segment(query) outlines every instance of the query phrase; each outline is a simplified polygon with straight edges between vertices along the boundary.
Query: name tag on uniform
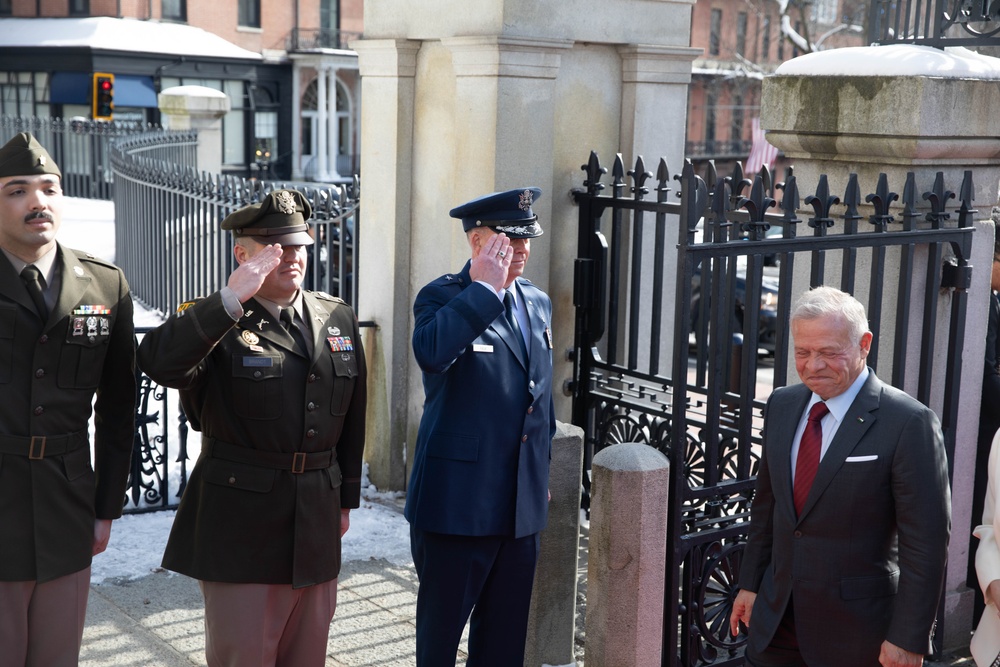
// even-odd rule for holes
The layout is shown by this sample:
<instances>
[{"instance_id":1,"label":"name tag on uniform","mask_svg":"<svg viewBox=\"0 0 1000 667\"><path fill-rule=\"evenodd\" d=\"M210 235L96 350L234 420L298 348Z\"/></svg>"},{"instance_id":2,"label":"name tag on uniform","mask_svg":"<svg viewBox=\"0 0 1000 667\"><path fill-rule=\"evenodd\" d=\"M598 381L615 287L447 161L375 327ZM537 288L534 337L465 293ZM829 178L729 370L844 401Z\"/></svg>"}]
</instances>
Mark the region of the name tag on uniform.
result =
<instances>
[{"instance_id":1,"label":"name tag on uniform","mask_svg":"<svg viewBox=\"0 0 1000 667\"><path fill-rule=\"evenodd\" d=\"M273 366L273 359L270 357L248 356L243 356L243 367L269 367Z\"/></svg>"},{"instance_id":2,"label":"name tag on uniform","mask_svg":"<svg viewBox=\"0 0 1000 667\"><path fill-rule=\"evenodd\" d=\"M492 353L494 350L493 345L489 344L473 344L473 352Z\"/></svg>"}]
</instances>

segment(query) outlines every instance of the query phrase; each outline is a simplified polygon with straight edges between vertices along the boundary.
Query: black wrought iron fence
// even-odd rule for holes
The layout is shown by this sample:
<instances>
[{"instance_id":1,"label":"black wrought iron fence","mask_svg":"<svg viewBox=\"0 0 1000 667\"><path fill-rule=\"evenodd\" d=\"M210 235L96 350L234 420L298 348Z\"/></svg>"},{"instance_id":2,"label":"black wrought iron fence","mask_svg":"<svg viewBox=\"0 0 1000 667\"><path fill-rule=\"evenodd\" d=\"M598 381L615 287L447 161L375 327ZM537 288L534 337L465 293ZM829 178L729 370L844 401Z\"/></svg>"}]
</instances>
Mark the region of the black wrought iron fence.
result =
<instances>
[{"instance_id":1,"label":"black wrought iron fence","mask_svg":"<svg viewBox=\"0 0 1000 667\"><path fill-rule=\"evenodd\" d=\"M114 143L109 154L115 185L116 262L125 271L133 291L149 308L169 314L181 301L213 292L224 286L235 265L230 234L220 229L220 222L233 211L261 200L268 192L287 187L301 191L313 206L312 221L316 244L309 247L309 272L304 286L342 297L349 303L357 305L357 285L353 278L357 260L359 182L347 187L332 186L320 187L209 174L196 170L193 157L198 138L194 132L168 132L159 130L128 137Z\"/></svg>"},{"instance_id":2,"label":"black wrought iron fence","mask_svg":"<svg viewBox=\"0 0 1000 667\"><path fill-rule=\"evenodd\" d=\"M148 131L152 126L131 122L108 122L76 119L0 116L0 143L5 142L19 132L31 132L51 155L62 172L62 188L66 196L105 200L112 200L113 180L108 157L111 143L117 139Z\"/></svg>"},{"instance_id":3,"label":"black wrought iron fence","mask_svg":"<svg viewBox=\"0 0 1000 667\"><path fill-rule=\"evenodd\" d=\"M891 191L884 175L866 198L853 174L842 197L832 194L825 175L803 187L792 175L773 188L767 169L747 179L738 164L731 174L697 175L690 161L685 163L675 190L665 161L661 159L654 177L639 158L629 170L618 155L607 183L602 183L607 171L592 152L582 188L571 193L579 209L579 249L575 267L574 304L576 308L572 422L584 428L588 461L593 452L615 443L647 443L669 456L671 473L662 665L676 667L743 665L744 634L733 638L728 629L760 454L763 408L770 391L785 384L789 373L787 322L795 290L826 283L862 295L875 337L867 362L884 378L930 405L935 386L944 388L940 414L949 458L954 456L973 225L972 172L966 172L957 193L947 189L941 172L933 182L919 183L911 172L898 195ZM800 190L813 193L802 200L814 215L801 220Z\"/></svg>"},{"instance_id":4,"label":"black wrought iron fence","mask_svg":"<svg viewBox=\"0 0 1000 667\"><path fill-rule=\"evenodd\" d=\"M875 0L870 4L869 17L869 43L881 45L903 43L930 46L943 49L948 46L1000 46L1000 4L993 0Z\"/></svg>"}]
</instances>

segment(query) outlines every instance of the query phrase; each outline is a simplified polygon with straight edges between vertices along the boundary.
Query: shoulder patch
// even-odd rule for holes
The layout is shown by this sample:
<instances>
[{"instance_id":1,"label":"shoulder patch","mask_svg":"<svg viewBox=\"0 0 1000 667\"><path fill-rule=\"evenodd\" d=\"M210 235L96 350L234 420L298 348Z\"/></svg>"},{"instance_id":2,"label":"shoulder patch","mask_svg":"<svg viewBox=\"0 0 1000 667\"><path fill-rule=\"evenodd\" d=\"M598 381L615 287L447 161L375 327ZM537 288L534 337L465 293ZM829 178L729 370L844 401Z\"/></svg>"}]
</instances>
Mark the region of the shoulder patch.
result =
<instances>
[{"instance_id":1,"label":"shoulder patch","mask_svg":"<svg viewBox=\"0 0 1000 667\"><path fill-rule=\"evenodd\" d=\"M197 301L188 301L183 303L178 306L176 312L181 313L197 303Z\"/></svg>"}]
</instances>

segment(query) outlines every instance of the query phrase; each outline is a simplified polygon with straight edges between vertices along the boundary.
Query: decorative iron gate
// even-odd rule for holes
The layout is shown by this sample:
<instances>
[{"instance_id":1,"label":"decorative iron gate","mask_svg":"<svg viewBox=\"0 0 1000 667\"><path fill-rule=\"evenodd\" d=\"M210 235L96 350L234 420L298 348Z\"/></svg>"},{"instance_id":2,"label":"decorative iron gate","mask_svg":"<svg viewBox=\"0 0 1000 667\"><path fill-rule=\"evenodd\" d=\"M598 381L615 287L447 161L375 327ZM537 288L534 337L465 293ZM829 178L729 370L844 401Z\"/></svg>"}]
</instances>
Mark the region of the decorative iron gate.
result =
<instances>
[{"instance_id":1,"label":"decorative iron gate","mask_svg":"<svg viewBox=\"0 0 1000 667\"><path fill-rule=\"evenodd\" d=\"M572 192L579 209L579 244L574 293L576 316L572 422L585 430L588 469L593 452L614 443L637 442L652 445L670 457L671 477L667 556L663 665L741 665L745 636L731 637L727 627L742 555L759 454L761 418L767 396L788 378L787 327L795 280L801 287L832 283L865 301L874 338L868 362L880 376L931 405L933 383L945 383L941 417L949 459L953 461L957 407L974 215L971 172L965 172L955 211L945 210L954 193L945 189L942 173L919 201L915 175L908 175L900 202L882 174L874 192L864 197L872 212L863 217L860 185L852 174L842 200L830 194L825 174L803 202L815 212L805 223L798 218L799 192L794 175L773 187L767 169L747 180L738 164L732 175L699 177L688 160L680 176L679 201L671 196L671 177L662 159L654 181L640 157L627 175L620 155L616 158L607 195L598 155L591 153L583 189ZM907 377L907 349L919 350L919 377ZM900 277L886 283L886 266L899 266ZM768 212L780 192L779 213ZM893 354L879 355L879 339ZM677 242L676 255L668 249L668 238ZM947 324L947 340L935 333Z\"/></svg>"}]
</instances>

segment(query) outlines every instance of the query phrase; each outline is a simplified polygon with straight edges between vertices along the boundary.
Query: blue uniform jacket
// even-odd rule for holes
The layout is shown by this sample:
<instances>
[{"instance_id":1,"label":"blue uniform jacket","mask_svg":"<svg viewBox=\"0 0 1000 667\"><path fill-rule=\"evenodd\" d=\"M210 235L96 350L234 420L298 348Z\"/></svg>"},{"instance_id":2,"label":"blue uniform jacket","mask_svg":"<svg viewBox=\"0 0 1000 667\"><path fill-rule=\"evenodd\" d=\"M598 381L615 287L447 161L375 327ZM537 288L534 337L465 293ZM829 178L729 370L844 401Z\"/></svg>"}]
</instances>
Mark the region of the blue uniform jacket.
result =
<instances>
[{"instance_id":1,"label":"blue uniform jacket","mask_svg":"<svg viewBox=\"0 0 1000 667\"><path fill-rule=\"evenodd\" d=\"M503 314L503 304L490 290L470 279L468 262L461 273L444 275L421 289L414 303L415 326L412 342L415 357L423 373L425 400L405 510L406 519L417 529L455 535L521 537L540 532L547 522L549 459L555 424L552 399L551 302L548 296L524 278L515 280L529 319L529 361L523 360L519 346Z\"/></svg>"}]
</instances>

